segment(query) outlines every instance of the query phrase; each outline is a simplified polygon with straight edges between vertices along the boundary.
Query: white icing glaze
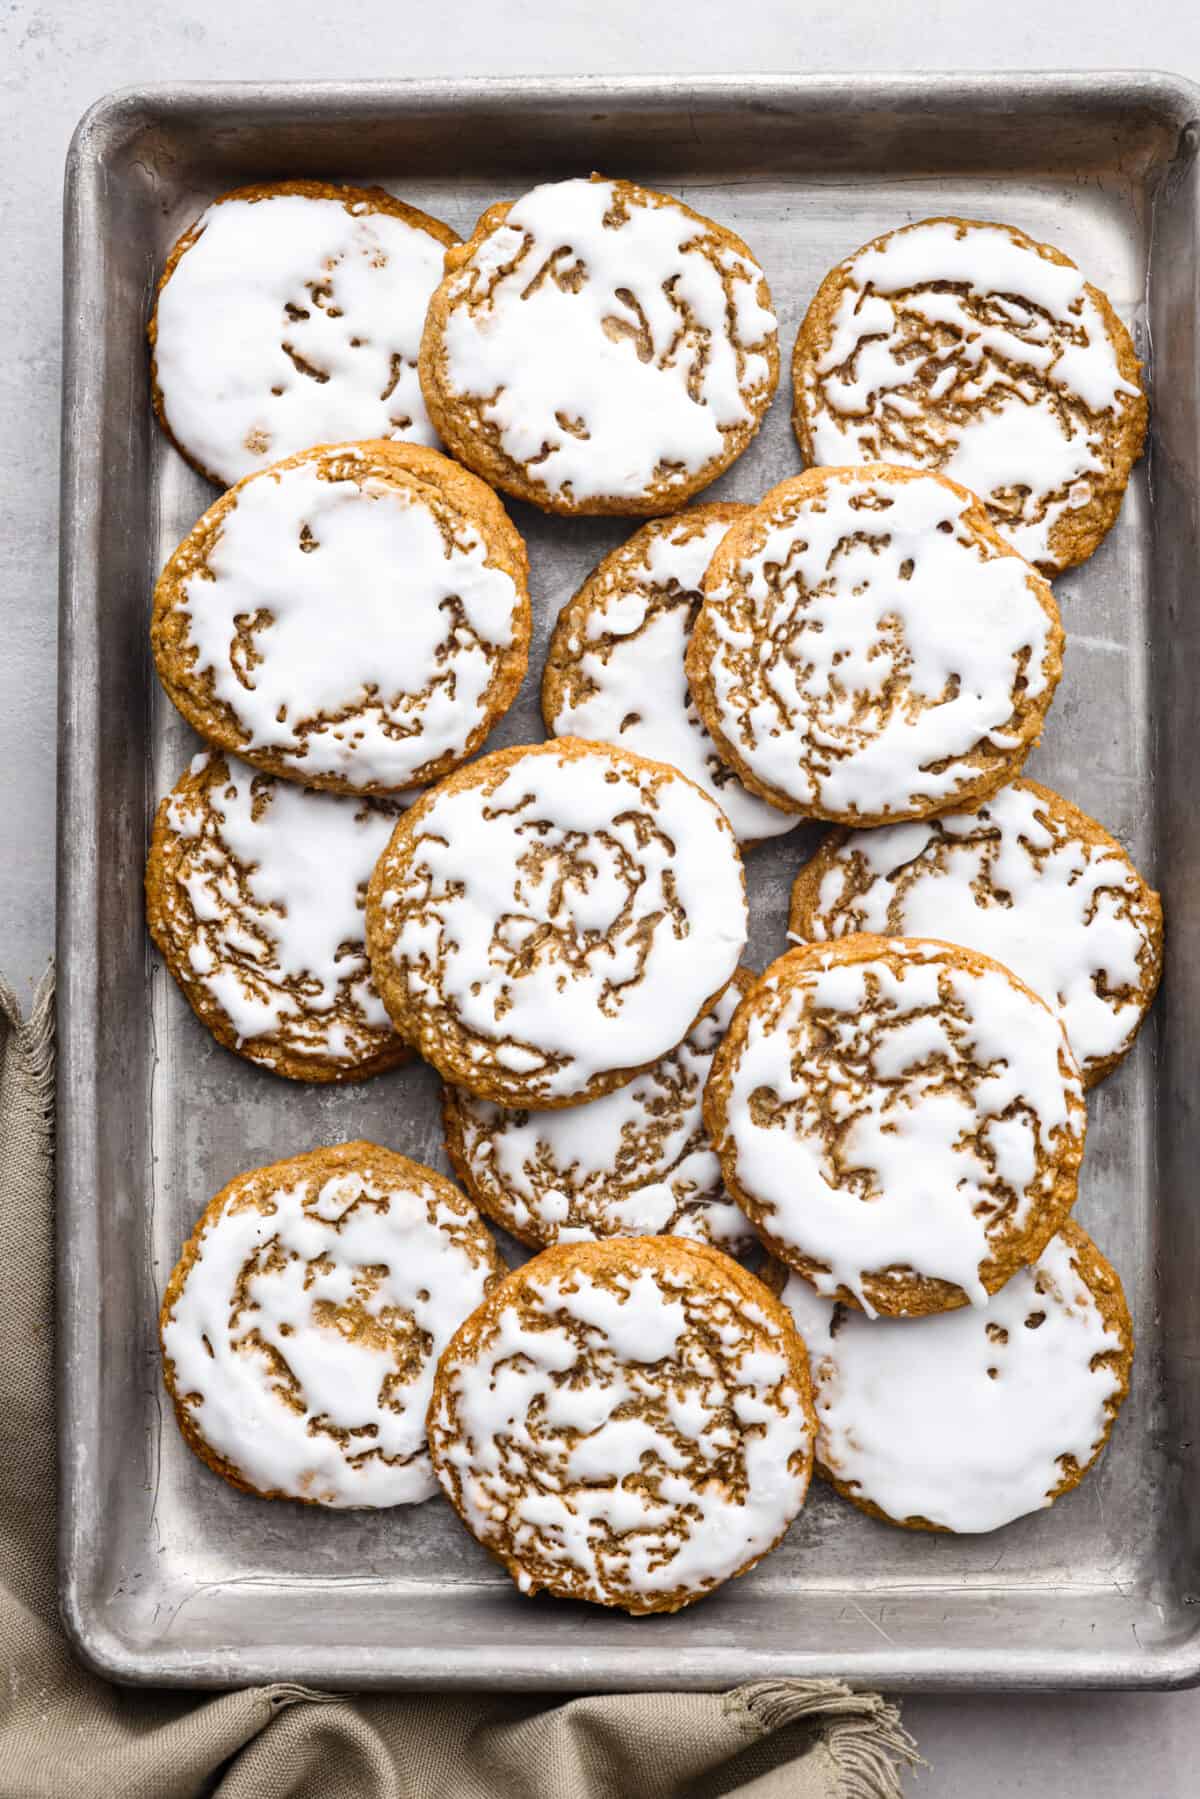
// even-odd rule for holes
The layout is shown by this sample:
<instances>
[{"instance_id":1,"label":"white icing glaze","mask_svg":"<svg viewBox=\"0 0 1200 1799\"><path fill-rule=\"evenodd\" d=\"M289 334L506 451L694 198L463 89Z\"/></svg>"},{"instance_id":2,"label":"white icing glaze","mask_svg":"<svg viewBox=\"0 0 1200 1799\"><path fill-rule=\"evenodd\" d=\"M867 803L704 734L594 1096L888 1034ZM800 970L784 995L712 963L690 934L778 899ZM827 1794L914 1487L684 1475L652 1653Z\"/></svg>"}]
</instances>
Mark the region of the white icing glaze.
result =
<instances>
[{"instance_id":1,"label":"white icing glaze","mask_svg":"<svg viewBox=\"0 0 1200 1799\"><path fill-rule=\"evenodd\" d=\"M181 877L197 924L190 950L190 977L206 988L226 1014L241 1043L271 1035L310 1055L353 1062L360 1058L361 1046L334 1009L340 1001L352 1000L360 1027L390 1031L390 1021L372 983L364 940L364 888L397 820L394 811L370 802L309 790L260 774L228 757L229 781L207 793L215 818L200 796L183 788L172 793L167 814L170 828L190 843ZM246 867L244 892L229 864L231 855ZM209 758L194 759L191 772L201 773Z\"/></svg>"},{"instance_id":2,"label":"white icing glaze","mask_svg":"<svg viewBox=\"0 0 1200 1799\"><path fill-rule=\"evenodd\" d=\"M434 513L415 491L371 478L326 480L312 462L260 475L240 491L201 572L186 582L183 603L198 676L211 669L214 690L250 734L246 750L271 750L290 759L298 776L334 775L356 785L395 788L411 785L425 764L462 749L486 715L486 697L501 652L511 644L519 595L510 575L486 564L487 547L469 520L454 514L454 542L448 543Z\"/></svg>"},{"instance_id":3,"label":"white icing glaze","mask_svg":"<svg viewBox=\"0 0 1200 1799\"><path fill-rule=\"evenodd\" d=\"M428 300L441 279L445 246L431 234L388 212L349 212L340 200L283 194L255 201L231 200L211 206L197 223L201 234L181 258L158 298L155 364L168 424L180 444L211 474L230 485L249 473L313 445L391 437L429 444L436 442L421 395L415 364Z\"/></svg>"},{"instance_id":4,"label":"white icing glaze","mask_svg":"<svg viewBox=\"0 0 1200 1799\"><path fill-rule=\"evenodd\" d=\"M622 571L617 580L600 582L581 629L569 647L590 690L574 704L567 692L552 727L559 733L613 743L678 768L717 800L741 841L763 840L792 829L796 819L748 793L720 757L690 697L683 662L702 579L728 524L718 518L698 527L684 515L642 528L645 552L639 565ZM603 650L587 647L603 640Z\"/></svg>"},{"instance_id":5,"label":"white icing glaze","mask_svg":"<svg viewBox=\"0 0 1200 1799\"><path fill-rule=\"evenodd\" d=\"M552 745L524 754L489 792L479 785L436 791L423 815L402 888L393 877L381 901L395 935L390 954L417 1005L448 1007L484 1057L519 1075L538 1074L540 1098L579 1093L596 1074L655 1061L679 1043L707 999L732 977L746 940L747 912L740 861L730 827L715 803L690 783L659 768L642 769L597 746L584 755L559 754Z\"/></svg>"},{"instance_id":6,"label":"white icing glaze","mask_svg":"<svg viewBox=\"0 0 1200 1799\"><path fill-rule=\"evenodd\" d=\"M867 1318L819 1296L800 1276L791 1275L782 1295L809 1350L818 1421L817 1457L825 1468L900 1523L915 1516L960 1533L988 1532L1047 1505L1064 1472L1059 1459L1069 1455L1085 1467L1107 1429L1106 1407L1121 1385L1108 1362L1092 1366L1095 1357L1121 1349L1120 1336L1108 1327L1063 1237L1056 1237L1033 1266L1020 1271L982 1308L968 1308L915 1321Z\"/></svg>"},{"instance_id":7,"label":"white icing glaze","mask_svg":"<svg viewBox=\"0 0 1200 1799\"><path fill-rule=\"evenodd\" d=\"M554 496L570 493L575 501L640 494L669 475L680 486L727 452L724 433L750 423L765 399L776 320L756 299L762 269L727 246L677 204L620 204L612 182L577 179L539 186L512 205L504 224L491 232L448 285L450 307L444 331L445 377L450 396L478 403L482 419L495 428L500 448Z\"/></svg>"},{"instance_id":8,"label":"white icing glaze","mask_svg":"<svg viewBox=\"0 0 1200 1799\"><path fill-rule=\"evenodd\" d=\"M483 1300L491 1265L464 1245L464 1214L449 1207L431 1184L403 1186L377 1172L368 1154L361 1171L281 1185L270 1194L271 1211L226 1206L202 1234L200 1250L163 1332L164 1352L174 1362L176 1388L203 1439L258 1489L313 1500L335 1508L422 1502L437 1490L426 1445L425 1422L437 1359L457 1326Z\"/></svg>"},{"instance_id":9,"label":"white icing glaze","mask_svg":"<svg viewBox=\"0 0 1200 1799\"><path fill-rule=\"evenodd\" d=\"M607 1584L644 1596L712 1587L771 1546L799 1510L807 1489L811 1428L783 1352L760 1348L733 1306L697 1296L683 1272L645 1269L618 1276L619 1294L581 1273L527 1279L522 1290L534 1313L530 1324L510 1305L471 1355L442 1363L450 1390L436 1401L430 1425L439 1480L460 1499L471 1530L488 1544L502 1527L510 1554L551 1566L560 1578L579 1577L579 1596L604 1600ZM720 1331L724 1365L690 1323L698 1315ZM759 1331L777 1336L763 1312L746 1305ZM518 1580L526 1589L534 1583L525 1569Z\"/></svg>"},{"instance_id":10,"label":"white icing glaze","mask_svg":"<svg viewBox=\"0 0 1200 1799\"><path fill-rule=\"evenodd\" d=\"M1030 585L1033 573L1020 559L980 543L961 517L971 503L931 475L896 482L831 477L816 497L792 494L777 502L751 554L706 588L705 616L717 638L709 672L722 730L757 777L801 806L835 818L907 812L952 800L980 771L960 759L980 745L993 753L1019 749L1016 682L1025 675L1024 702L1036 700L1048 690L1052 624Z\"/></svg>"},{"instance_id":11,"label":"white icing glaze","mask_svg":"<svg viewBox=\"0 0 1200 1799\"><path fill-rule=\"evenodd\" d=\"M1018 782L1000 790L975 812L850 834L822 880L810 935L819 942L855 931L942 938L978 950L1009 967L1059 1012L1079 1065L1122 1053L1134 1036L1144 1007L1133 995L1143 980L1137 957L1148 944L1143 889L1133 869L1117 849L1084 841L1028 785ZM866 870L871 882L863 892L858 868Z\"/></svg>"},{"instance_id":12,"label":"white icing glaze","mask_svg":"<svg viewBox=\"0 0 1200 1799\"><path fill-rule=\"evenodd\" d=\"M943 947L895 940L888 947L894 966L881 957L845 964L816 964L787 992L768 970L769 1003L753 1009L745 1042L733 1066L726 1130L738 1186L766 1208L765 1225L773 1239L823 1267L811 1277L823 1294L846 1289L872 1314L863 1276L897 1267L959 1285L975 1305L988 1298L980 1276L998 1215L1020 1230L1035 1206L1050 1203L1062 1144L1083 1134L1080 1081L1061 1067L1071 1059L1061 1024L1045 1005L1011 983L1004 969L957 966Z\"/></svg>"},{"instance_id":13,"label":"white icing glaze","mask_svg":"<svg viewBox=\"0 0 1200 1799\"><path fill-rule=\"evenodd\" d=\"M463 1148L478 1192L500 1188L509 1222L543 1242L589 1239L598 1235L639 1236L666 1232L732 1249L754 1237L745 1215L723 1192L719 1162L704 1129L701 1106L704 1085L716 1046L727 1028L741 995L731 984L711 1012L669 1056L619 1089L576 1107L542 1110L509 1110L459 1090L454 1100L461 1123Z\"/></svg>"},{"instance_id":14,"label":"white icing glaze","mask_svg":"<svg viewBox=\"0 0 1200 1799\"><path fill-rule=\"evenodd\" d=\"M1056 520L1091 497L1086 477L1102 468L1102 434L1113 426L1122 395L1136 398L1139 390L1120 376L1114 344L1076 266L1052 262L996 226L976 225L964 234L948 221L933 221L890 235L881 247L860 252L842 267L849 276L833 319L831 343L814 368L806 369L801 390L818 465L881 460L912 466L930 465L995 503L994 523L1029 561L1053 563L1049 536ZM938 327L938 349L914 353L912 325Z\"/></svg>"}]
</instances>

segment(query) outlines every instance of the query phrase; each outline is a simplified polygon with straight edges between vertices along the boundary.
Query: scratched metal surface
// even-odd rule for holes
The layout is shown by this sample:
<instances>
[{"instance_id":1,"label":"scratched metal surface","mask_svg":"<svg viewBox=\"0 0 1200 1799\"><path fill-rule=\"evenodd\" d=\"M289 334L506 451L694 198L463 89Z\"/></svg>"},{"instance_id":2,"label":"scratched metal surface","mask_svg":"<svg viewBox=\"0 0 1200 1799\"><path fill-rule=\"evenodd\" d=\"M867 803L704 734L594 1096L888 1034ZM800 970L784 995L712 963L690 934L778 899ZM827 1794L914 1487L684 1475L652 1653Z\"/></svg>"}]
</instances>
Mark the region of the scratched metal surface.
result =
<instances>
[{"instance_id":1,"label":"scratched metal surface","mask_svg":"<svg viewBox=\"0 0 1200 1799\"><path fill-rule=\"evenodd\" d=\"M1194 894L1200 830L1189 790L1200 657L1193 591L1197 560L1198 360L1196 90L1166 77L938 77L782 80L564 81L163 88L102 103L80 127L68 170L60 812L60 1143L61 1577L64 1615L81 1654L115 1678L200 1685L288 1678L322 1686L704 1687L772 1673L827 1673L892 1688L1176 1684L1200 1677L1192 1490L1200 1448L1192 1367L1200 1345L1189 1292L1199 1230L1190 1205L1200 919ZM160 564L213 496L152 428L142 336L152 284L167 246L213 194L244 181L298 173L380 181L466 232L485 204L543 178L597 167L672 190L745 236L768 270L787 350L822 272L867 237L931 212L1002 218L1065 248L1115 301L1155 374L1153 455L1137 471L1118 526L1093 560L1056 584L1068 639L1065 676L1031 770L1105 821L1165 890L1173 956L1166 992L1129 1063L1094 1095L1078 1214L1122 1272L1139 1335L1136 1381L1111 1448L1078 1493L1052 1510L979 1540L890 1531L818 1489L781 1547L751 1575L679 1617L634 1621L581 1607L521 1599L441 1504L341 1516L241 1497L194 1461L164 1408L154 1328L160 1290L198 1211L231 1174L301 1148L363 1134L444 1167L432 1076L418 1066L342 1092L292 1085L243 1064L210 1041L153 955L144 931L140 884L152 808L196 746L153 679L145 636L150 588ZM594 561L627 532L619 521L555 521L512 507L531 549L535 630L530 678L488 747L541 737L536 678L556 612ZM801 831L751 853L752 958L761 966L782 948L788 884L813 833ZM708 496L751 500L798 465L785 382L758 440Z\"/></svg>"}]
</instances>

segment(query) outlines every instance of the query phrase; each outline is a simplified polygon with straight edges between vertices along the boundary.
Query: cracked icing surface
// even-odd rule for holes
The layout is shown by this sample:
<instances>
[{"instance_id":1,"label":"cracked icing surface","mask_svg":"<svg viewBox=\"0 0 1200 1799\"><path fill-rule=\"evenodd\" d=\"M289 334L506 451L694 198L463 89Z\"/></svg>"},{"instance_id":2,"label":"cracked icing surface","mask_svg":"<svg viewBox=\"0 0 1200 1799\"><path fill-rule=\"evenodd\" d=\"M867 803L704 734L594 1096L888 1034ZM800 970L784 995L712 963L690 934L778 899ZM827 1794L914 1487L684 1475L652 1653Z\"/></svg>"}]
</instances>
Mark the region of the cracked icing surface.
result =
<instances>
[{"instance_id":1,"label":"cracked icing surface","mask_svg":"<svg viewBox=\"0 0 1200 1799\"><path fill-rule=\"evenodd\" d=\"M1086 558L1114 522L1131 467L1141 452L1147 414L1133 342L1107 301L1063 254L1003 225L943 218L924 221L873 240L827 275L800 330L794 358L795 426L806 461L817 466L877 461L937 469L980 495L997 530L1026 558L1053 574Z\"/></svg>"},{"instance_id":2,"label":"cracked icing surface","mask_svg":"<svg viewBox=\"0 0 1200 1799\"><path fill-rule=\"evenodd\" d=\"M983 1302L1019 1267L1037 1257L1074 1202L1086 1122L1081 1083L1060 1020L1007 969L974 952L940 942L861 935L792 951L773 964L746 998L715 1058L705 1095L705 1113L727 1184L773 1251L826 1294L887 1314L916 1314Z\"/></svg>"},{"instance_id":3,"label":"cracked icing surface","mask_svg":"<svg viewBox=\"0 0 1200 1799\"><path fill-rule=\"evenodd\" d=\"M474 752L517 691L526 666L530 623L524 545L489 488L435 452L415 446L374 443L312 450L248 479L210 508L170 559L156 588L151 638L161 679L173 701L201 734L275 774L340 791L394 791L434 780Z\"/></svg>"},{"instance_id":4,"label":"cracked icing surface","mask_svg":"<svg viewBox=\"0 0 1200 1799\"><path fill-rule=\"evenodd\" d=\"M400 822L372 877L367 910L368 943L376 983L397 1026L448 1081L504 1105L573 1105L613 1089L675 1047L728 985L746 941L747 908L741 862L729 822L711 799L673 769L609 747L566 738L493 753L458 771L412 807Z\"/></svg>"},{"instance_id":5,"label":"cracked icing surface","mask_svg":"<svg viewBox=\"0 0 1200 1799\"><path fill-rule=\"evenodd\" d=\"M979 810L867 832L834 832L796 879L790 925L798 938L824 942L862 931L899 936L940 936L991 956L1012 970L1060 1014L1087 1086L1102 1078L1127 1053L1156 990L1162 963L1162 906L1116 842L1095 821L1046 787L1022 779L996 792Z\"/></svg>"},{"instance_id":6,"label":"cracked icing surface","mask_svg":"<svg viewBox=\"0 0 1200 1799\"><path fill-rule=\"evenodd\" d=\"M974 496L937 476L879 467L813 471L780 484L722 540L704 580L705 600L692 636L685 667L696 704L718 747L751 789L795 814L866 825L934 813L983 797L1016 773L1039 734L1061 670L1063 636L1050 586L997 538Z\"/></svg>"},{"instance_id":7,"label":"cracked icing surface","mask_svg":"<svg viewBox=\"0 0 1200 1799\"><path fill-rule=\"evenodd\" d=\"M160 1324L165 1376L186 1441L208 1465L245 1490L335 1507L382 1506L423 1501L437 1491L426 1443L426 1417L437 1359L453 1332L504 1271L478 1212L453 1184L430 1169L370 1143L356 1142L309 1153L238 1177L210 1202L166 1289Z\"/></svg>"},{"instance_id":8,"label":"cracked icing surface","mask_svg":"<svg viewBox=\"0 0 1200 1799\"><path fill-rule=\"evenodd\" d=\"M638 1612L678 1609L749 1567L778 1541L804 1502L811 1466L813 1427L806 1356L788 1315L760 1282L716 1251L670 1238L564 1245L550 1249L507 1278L454 1337L439 1367L428 1425L437 1478L470 1530L502 1562L526 1594L540 1589Z\"/></svg>"},{"instance_id":9,"label":"cracked icing surface","mask_svg":"<svg viewBox=\"0 0 1200 1799\"><path fill-rule=\"evenodd\" d=\"M793 829L795 819L748 792L718 753L695 708L684 671L684 656L701 600L700 586L713 554L729 526L751 510L741 505L714 503L645 525L600 563L560 614L548 652L542 688L543 711L549 731L613 743L679 768L718 801L742 843L765 839Z\"/></svg>"},{"instance_id":10,"label":"cracked icing surface","mask_svg":"<svg viewBox=\"0 0 1200 1799\"><path fill-rule=\"evenodd\" d=\"M741 239L673 199L627 182L594 177L540 185L515 202L495 206L483 215L470 242L447 254L447 277L432 301L421 348L420 377L432 419L455 455L499 487L553 511L646 513L670 509L710 482L746 447L773 395L779 374L776 324L763 272Z\"/></svg>"},{"instance_id":11,"label":"cracked icing surface","mask_svg":"<svg viewBox=\"0 0 1200 1799\"><path fill-rule=\"evenodd\" d=\"M156 410L169 435L192 464L222 487L312 445L378 438L436 442L420 390L416 361L428 302L442 275L446 247L459 241L453 230L383 191L298 180L237 190L216 200L176 244L164 270L150 332Z\"/></svg>"},{"instance_id":12,"label":"cracked icing surface","mask_svg":"<svg viewBox=\"0 0 1200 1799\"><path fill-rule=\"evenodd\" d=\"M544 1111L510 1110L446 1086L443 1099L448 1151L457 1174L481 1208L520 1240L533 1246L600 1237L669 1234L714 1244L732 1253L755 1238L746 1217L724 1192L719 1163L702 1118L702 1094L712 1057L740 999L755 977L741 969L720 999L674 1051L623 1087L581 1106Z\"/></svg>"},{"instance_id":13,"label":"cracked icing surface","mask_svg":"<svg viewBox=\"0 0 1200 1799\"><path fill-rule=\"evenodd\" d=\"M319 793L281 782L231 758L201 753L158 808L146 876L148 920L153 938L193 1009L224 1046L291 1078L323 1081L361 1078L402 1061L407 1054L373 985L363 936L366 883L400 813L386 802Z\"/></svg>"},{"instance_id":14,"label":"cracked icing surface","mask_svg":"<svg viewBox=\"0 0 1200 1799\"><path fill-rule=\"evenodd\" d=\"M982 1309L952 1312L916 1323L866 1317L818 1295L793 1273L781 1294L808 1346L818 1425L816 1455L821 1470L844 1496L884 1521L961 1533L990 1531L1046 1506L1078 1483L1104 1446L1129 1384L1133 1333L1119 1279L1080 1227L1069 1221L1032 1266L1020 1270Z\"/></svg>"}]
</instances>

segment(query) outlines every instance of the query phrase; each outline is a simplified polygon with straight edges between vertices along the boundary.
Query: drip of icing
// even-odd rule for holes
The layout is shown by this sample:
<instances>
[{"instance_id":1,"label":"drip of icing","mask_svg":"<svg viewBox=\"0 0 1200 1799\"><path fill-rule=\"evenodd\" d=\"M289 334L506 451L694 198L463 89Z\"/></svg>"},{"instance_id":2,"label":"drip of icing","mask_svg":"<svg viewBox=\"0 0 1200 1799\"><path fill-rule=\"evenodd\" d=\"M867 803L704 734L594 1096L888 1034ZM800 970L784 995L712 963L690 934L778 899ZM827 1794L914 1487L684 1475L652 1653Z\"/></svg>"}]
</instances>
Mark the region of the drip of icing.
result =
<instances>
[{"instance_id":1,"label":"drip of icing","mask_svg":"<svg viewBox=\"0 0 1200 1799\"><path fill-rule=\"evenodd\" d=\"M1142 884L1118 848L1086 841L1057 815L1054 804L1019 782L998 791L978 811L849 835L822 879L810 934L819 941L855 932L940 937L987 954L1012 970L1060 1014L1079 1065L1121 1054L1133 1037L1144 1008L1135 994L1144 981L1138 958L1148 944Z\"/></svg>"},{"instance_id":2,"label":"drip of icing","mask_svg":"<svg viewBox=\"0 0 1200 1799\"><path fill-rule=\"evenodd\" d=\"M449 310L444 329L445 379L451 396L476 402L504 453L555 496L569 491L575 500L636 495L671 473L678 485L726 453L724 433L749 424L762 404L771 373L767 353L777 322L756 298L763 271L676 204L622 203L612 182L579 180L540 185L512 205L505 223L489 234L448 286Z\"/></svg>"},{"instance_id":3,"label":"drip of icing","mask_svg":"<svg viewBox=\"0 0 1200 1799\"><path fill-rule=\"evenodd\" d=\"M890 235L880 247L861 252L842 266L848 278L832 322L830 345L803 379L815 463L835 465L874 460L926 467L934 457L939 470L994 504L993 521L1015 548L1033 562L1051 561L1050 534L1057 520L1080 500L1069 492L1083 478L1104 468L1102 433L1112 425L1122 396L1137 398L1139 390L1120 375L1114 344L1076 266L1054 262L995 226L973 226L963 234L953 222L933 221ZM939 347L914 356L912 324L939 329ZM904 420L922 420L921 433L905 434ZM973 410L954 419L959 402Z\"/></svg>"},{"instance_id":4,"label":"drip of icing","mask_svg":"<svg viewBox=\"0 0 1200 1799\"><path fill-rule=\"evenodd\" d=\"M225 784L172 794L167 813L170 828L197 846L185 857L183 881L198 930L190 952L191 978L205 987L225 1011L241 1043L272 1034L286 1041L298 1032L305 1053L354 1060L355 1045L335 1011L340 1001L353 1003L363 1028L390 1032L390 1020L372 984L365 947L363 909L365 885L396 824L394 811L340 796L308 790L259 774L230 759ZM228 858L243 863L253 910L243 904ZM253 992L240 975L244 969L253 975ZM302 983L302 991L289 989L287 982Z\"/></svg>"},{"instance_id":5,"label":"drip of icing","mask_svg":"<svg viewBox=\"0 0 1200 1799\"><path fill-rule=\"evenodd\" d=\"M837 817L896 812L950 801L980 770L962 759L978 748L1001 753L1019 748L1017 708L1048 692L1052 623L1038 598L1039 583L1021 560L983 545L961 518L972 503L932 476L891 482L832 476L817 495L784 496L758 531L753 551L707 590L705 615L715 638L710 677L723 731L758 777L799 804Z\"/></svg>"},{"instance_id":6,"label":"drip of icing","mask_svg":"<svg viewBox=\"0 0 1200 1799\"><path fill-rule=\"evenodd\" d=\"M211 670L214 690L250 734L246 749L270 749L289 757L299 775L337 775L364 785L403 787L427 764L449 752L459 752L486 715L486 697L501 651L511 644L518 590L506 571L486 565L487 549L468 519L457 520L453 543L448 543L434 513L416 494L372 479L326 479L312 462L253 479L236 497L201 573L186 582L183 602L196 677Z\"/></svg>"},{"instance_id":7,"label":"drip of icing","mask_svg":"<svg viewBox=\"0 0 1200 1799\"><path fill-rule=\"evenodd\" d=\"M597 747L571 756L533 750L509 767L498 782L437 791L400 876L382 893L382 906L395 931L391 954L412 999L450 1009L484 1054L509 1071L540 1075L540 1097L579 1092L597 1073L647 1064L679 1044L708 997L731 979L746 939L747 911L740 861L728 822L707 795L661 768L639 769Z\"/></svg>"},{"instance_id":8,"label":"drip of icing","mask_svg":"<svg viewBox=\"0 0 1200 1799\"><path fill-rule=\"evenodd\" d=\"M752 1235L744 1214L723 1193L719 1161L704 1129L701 1106L704 1085L716 1046L728 1027L740 995L731 984L712 1011L666 1059L619 1089L579 1106L545 1110L509 1110L459 1090L455 1097L466 1156L479 1189L499 1188L504 1208L519 1231L532 1230L540 1241L574 1241L602 1235L637 1236L667 1233L732 1248Z\"/></svg>"},{"instance_id":9,"label":"drip of icing","mask_svg":"<svg viewBox=\"0 0 1200 1799\"><path fill-rule=\"evenodd\" d=\"M1074 1265L1071 1248L1061 1235L1052 1241L1034 1266L1020 1270L983 1308L964 1309L914 1321L864 1318L821 1297L801 1278L792 1274L782 1295L809 1350L818 1421L817 1459L837 1478L899 1522L916 1517L960 1533L988 1532L1047 1505L1063 1476L1061 1457L1087 1466L1107 1427L1106 1405L1121 1389L1111 1365L1094 1359L1123 1347Z\"/></svg>"},{"instance_id":10,"label":"drip of icing","mask_svg":"<svg viewBox=\"0 0 1200 1799\"><path fill-rule=\"evenodd\" d=\"M283 194L255 201L231 200L211 206L198 223L201 235L182 256L159 296L155 370L172 434L202 466L229 484L266 465L317 444L389 437L433 445L436 441L421 395L416 364L425 311L443 272L444 245L428 232L388 212L349 212L340 200Z\"/></svg>"},{"instance_id":11,"label":"drip of icing","mask_svg":"<svg viewBox=\"0 0 1200 1799\"><path fill-rule=\"evenodd\" d=\"M1003 970L964 968L941 946L891 943L888 958L812 967L786 991L776 977L765 984L770 996L751 1013L747 1036L733 1067L726 1125L738 1186L765 1208L769 1235L822 1267L810 1277L824 1295L846 1289L873 1316L864 1277L894 1267L959 1285L976 1306L988 1300L980 1275L998 1215L1009 1229L1021 1230L1034 1207L1051 1201L1063 1141L1083 1134L1080 1082L1059 1065L1069 1054L1060 1022L1042 1003L1015 986ZM836 1129L836 1160L824 1134Z\"/></svg>"},{"instance_id":12,"label":"drip of icing","mask_svg":"<svg viewBox=\"0 0 1200 1799\"><path fill-rule=\"evenodd\" d=\"M199 1253L163 1333L164 1352L174 1364L175 1385L204 1441L256 1487L335 1506L382 1506L423 1501L437 1490L426 1446L425 1421L438 1357L456 1328L484 1297L491 1265L464 1245L464 1214L449 1208L433 1186L400 1187L365 1169L276 1189L268 1197L269 1210L229 1203L203 1233Z\"/></svg>"},{"instance_id":13,"label":"drip of icing","mask_svg":"<svg viewBox=\"0 0 1200 1799\"><path fill-rule=\"evenodd\" d=\"M722 1308L720 1361L689 1326L702 1303L680 1274L645 1270L618 1276L619 1294L581 1273L525 1283L525 1316L510 1304L469 1358L442 1364L449 1388L430 1418L439 1479L459 1496L474 1534L490 1543L501 1518L514 1557L552 1564L562 1578L578 1577L581 1596L603 1600L614 1587L642 1595L705 1590L773 1544L799 1509L806 1492L810 1427L783 1353L761 1348L732 1307ZM757 1308L748 1308L759 1332L775 1333Z\"/></svg>"},{"instance_id":14,"label":"drip of icing","mask_svg":"<svg viewBox=\"0 0 1200 1799\"><path fill-rule=\"evenodd\" d=\"M646 547L642 562L636 567L622 569L615 583L601 583L572 648L588 691L574 704L566 694L552 726L557 733L613 743L680 769L722 807L740 840L762 840L792 829L796 819L748 793L719 755L690 698L683 663L702 579L728 524L718 518L698 528L685 516L646 526L639 535Z\"/></svg>"}]
</instances>

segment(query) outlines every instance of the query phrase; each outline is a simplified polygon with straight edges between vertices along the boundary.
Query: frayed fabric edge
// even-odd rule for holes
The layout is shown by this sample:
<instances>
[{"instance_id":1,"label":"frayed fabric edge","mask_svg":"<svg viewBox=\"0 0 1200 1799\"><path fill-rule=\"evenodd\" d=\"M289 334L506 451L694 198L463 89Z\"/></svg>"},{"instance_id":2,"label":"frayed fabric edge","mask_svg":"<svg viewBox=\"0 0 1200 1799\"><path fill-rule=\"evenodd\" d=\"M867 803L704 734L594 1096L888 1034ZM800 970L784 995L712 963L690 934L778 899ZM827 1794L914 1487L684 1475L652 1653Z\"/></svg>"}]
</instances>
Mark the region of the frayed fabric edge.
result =
<instances>
[{"instance_id":1,"label":"frayed fabric edge","mask_svg":"<svg viewBox=\"0 0 1200 1799\"><path fill-rule=\"evenodd\" d=\"M797 1723L810 1723L827 1749L839 1778L839 1799L902 1799L902 1770L925 1765L909 1732L904 1728L898 1707L873 1692L856 1693L840 1682L824 1680L761 1681L737 1689L727 1697L727 1708L740 1710L765 1735Z\"/></svg>"}]
</instances>

